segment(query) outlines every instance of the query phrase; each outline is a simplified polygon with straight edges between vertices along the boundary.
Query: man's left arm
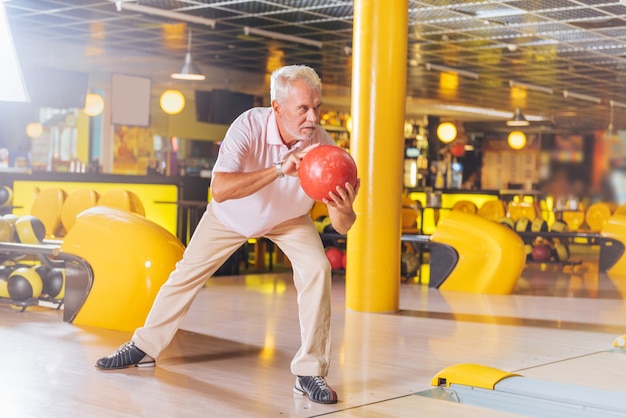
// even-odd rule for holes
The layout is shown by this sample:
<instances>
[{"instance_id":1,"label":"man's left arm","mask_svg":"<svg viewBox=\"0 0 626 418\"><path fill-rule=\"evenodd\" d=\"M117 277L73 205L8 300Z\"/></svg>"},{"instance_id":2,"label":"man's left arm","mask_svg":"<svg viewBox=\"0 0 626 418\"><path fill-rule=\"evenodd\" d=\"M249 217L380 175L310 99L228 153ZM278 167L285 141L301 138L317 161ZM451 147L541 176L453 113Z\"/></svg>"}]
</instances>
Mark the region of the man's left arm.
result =
<instances>
[{"instance_id":1,"label":"man's left arm","mask_svg":"<svg viewBox=\"0 0 626 418\"><path fill-rule=\"evenodd\" d=\"M324 199L323 201L327 206L330 220L333 227L339 234L346 234L356 220L356 214L353 208L353 204L358 192L360 185L360 179L357 179L356 188L347 182L344 188L338 186L336 192L330 194L331 199Z\"/></svg>"}]
</instances>

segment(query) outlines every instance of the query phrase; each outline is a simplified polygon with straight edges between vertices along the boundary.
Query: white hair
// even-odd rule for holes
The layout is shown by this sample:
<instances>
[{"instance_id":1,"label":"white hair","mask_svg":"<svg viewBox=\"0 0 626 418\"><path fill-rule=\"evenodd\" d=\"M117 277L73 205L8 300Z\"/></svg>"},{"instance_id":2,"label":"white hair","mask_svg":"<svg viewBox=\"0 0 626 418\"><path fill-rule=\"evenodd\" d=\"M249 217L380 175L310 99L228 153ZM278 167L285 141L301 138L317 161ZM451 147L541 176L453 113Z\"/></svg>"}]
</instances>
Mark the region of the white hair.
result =
<instances>
[{"instance_id":1,"label":"white hair","mask_svg":"<svg viewBox=\"0 0 626 418\"><path fill-rule=\"evenodd\" d=\"M321 80L317 73L312 68L305 65L290 65L279 68L272 73L270 83L270 97L272 101L276 100L280 103L289 95L293 81L302 79L311 87L317 90L321 93Z\"/></svg>"}]
</instances>

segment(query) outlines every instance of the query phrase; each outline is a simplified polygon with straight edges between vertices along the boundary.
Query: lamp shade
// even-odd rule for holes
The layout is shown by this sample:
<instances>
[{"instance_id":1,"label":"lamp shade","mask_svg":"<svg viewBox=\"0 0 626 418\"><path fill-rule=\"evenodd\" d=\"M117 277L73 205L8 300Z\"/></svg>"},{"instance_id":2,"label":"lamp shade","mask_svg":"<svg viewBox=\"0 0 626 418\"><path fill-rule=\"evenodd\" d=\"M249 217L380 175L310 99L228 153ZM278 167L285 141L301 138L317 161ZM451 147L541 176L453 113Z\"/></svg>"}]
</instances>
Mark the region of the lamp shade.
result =
<instances>
[{"instance_id":1,"label":"lamp shade","mask_svg":"<svg viewBox=\"0 0 626 418\"><path fill-rule=\"evenodd\" d=\"M517 150L519 150L525 147L527 141L526 136L523 132L519 131L513 131L509 133L508 138L508 143L511 148Z\"/></svg>"},{"instance_id":2,"label":"lamp shade","mask_svg":"<svg viewBox=\"0 0 626 418\"><path fill-rule=\"evenodd\" d=\"M185 80L193 80L198 81L205 80L206 77L192 61L190 52L187 52L184 65L179 73L175 73L170 76L174 79Z\"/></svg>"},{"instance_id":3,"label":"lamp shade","mask_svg":"<svg viewBox=\"0 0 626 418\"><path fill-rule=\"evenodd\" d=\"M171 78L180 80L184 80L201 81L206 79L205 75L201 72L197 66L193 64L191 56L191 51L192 33L189 29L188 36L188 46L184 64L180 72L171 74Z\"/></svg>"},{"instance_id":4,"label":"lamp shade","mask_svg":"<svg viewBox=\"0 0 626 418\"><path fill-rule=\"evenodd\" d=\"M439 140L445 143L450 143L456 138L457 134L457 128L453 123L449 122L444 122L439 124L437 128L437 136Z\"/></svg>"},{"instance_id":5,"label":"lamp shade","mask_svg":"<svg viewBox=\"0 0 626 418\"><path fill-rule=\"evenodd\" d=\"M184 109L185 105L185 98L183 94L178 90L168 89L163 92L160 98L160 106L164 112L170 115L174 115L180 113Z\"/></svg>"},{"instance_id":6,"label":"lamp shade","mask_svg":"<svg viewBox=\"0 0 626 418\"><path fill-rule=\"evenodd\" d=\"M507 126L519 127L522 126L529 126L529 122L524 116L522 113L520 108L516 108L515 112L512 119L506 122Z\"/></svg>"}]
</instances>

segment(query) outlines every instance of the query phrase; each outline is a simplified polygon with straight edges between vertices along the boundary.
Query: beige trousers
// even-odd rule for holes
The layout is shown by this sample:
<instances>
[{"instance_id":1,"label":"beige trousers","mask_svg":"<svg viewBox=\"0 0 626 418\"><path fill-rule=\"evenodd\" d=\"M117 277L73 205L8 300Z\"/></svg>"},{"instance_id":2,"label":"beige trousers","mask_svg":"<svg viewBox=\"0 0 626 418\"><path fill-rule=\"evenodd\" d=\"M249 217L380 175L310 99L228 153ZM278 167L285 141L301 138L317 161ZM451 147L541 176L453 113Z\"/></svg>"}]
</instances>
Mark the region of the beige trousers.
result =
<instances>
[{"instance_id":1,"label":"beige trousers","mask_svg":"<svg viewBox=\"0 0 626 418\"><path fill-rule=\"evenodd\" d=\"M331 269L318 233L309 214L287 221L274 227L265 237L274 242L290 260L293 270L293 280L297 293L301 338L301 345L291 363L291 372L296 375L313 376L327 376L330 358L330 307ZM184 253L183 258L160 289L144 325L136 330L132 339L137 346L152 357L157 358L170 343L195 297L213 273L238 249L246 242L247 238L225 227L215 216L210 203Z\"/></svg>"}]
</instances>

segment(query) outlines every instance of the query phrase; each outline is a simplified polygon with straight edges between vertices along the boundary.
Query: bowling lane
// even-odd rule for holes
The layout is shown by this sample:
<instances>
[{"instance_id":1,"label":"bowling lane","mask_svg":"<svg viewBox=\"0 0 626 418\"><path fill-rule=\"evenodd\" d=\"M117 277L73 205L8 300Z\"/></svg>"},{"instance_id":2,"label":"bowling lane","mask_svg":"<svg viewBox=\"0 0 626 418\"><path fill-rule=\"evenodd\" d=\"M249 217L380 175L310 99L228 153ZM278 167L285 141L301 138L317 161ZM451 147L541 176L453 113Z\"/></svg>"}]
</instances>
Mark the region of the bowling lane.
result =
<instances>
[{"instance_id":1,"label":"bowling lane","mask_svg":"<svg viewBox=\"0 0 626 418\"><path fill-rule=\"evenodd\" d=\"M526 377L554 382L578 385L593 388L622 393L626 396L626 387L622 384L626 377L626 350L618 348L564 360L522 370L516 372Z\"/></svg>"},{"instance_id":2,"label":"bowling lane","mask_svg":"<svg viewBox=\"0 0 626 418\"><path fill-rule=\"evenodd\" d=\"M626 416L623 400L626 393L626 388L619 384L623 381L626 362L626 350L619 348L583 355L519 370L508 370L519 375L485 378L484 374L474 366L463 365L458 368L454 366L438 374L438 378L450 379L448 389L438 388L416 393L418 398L423 397L438 399L448 403L485 408L500 413L524 413L530 416L557 418L564 416L577 417L591 417ZM488 383L490 379L495 385L492 389ZM463 370L467 371L464 376Z\"/></svg>"},{"instance_id":3,"label":"bowling lane","mask_svg":"<svg viewBox=\"0 0 626 418\"><path fill-rule=\"evenodd\" d=\"M367 418L371 417L384 418L404 418L425 417L445 417L454 416L466 418L515 418L526 417L526 415L522 415L511 412L506 412L470 405L443 401L422 396L409 395L407 396L371 404L336 412L330 415L334 418Z\"/></svg>"}]
</instances>

